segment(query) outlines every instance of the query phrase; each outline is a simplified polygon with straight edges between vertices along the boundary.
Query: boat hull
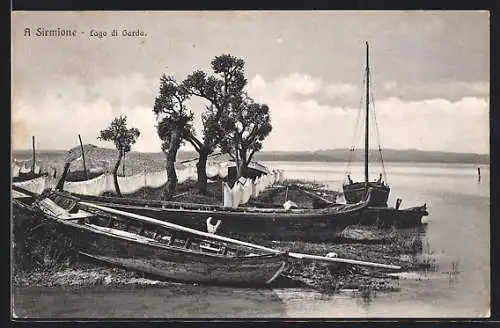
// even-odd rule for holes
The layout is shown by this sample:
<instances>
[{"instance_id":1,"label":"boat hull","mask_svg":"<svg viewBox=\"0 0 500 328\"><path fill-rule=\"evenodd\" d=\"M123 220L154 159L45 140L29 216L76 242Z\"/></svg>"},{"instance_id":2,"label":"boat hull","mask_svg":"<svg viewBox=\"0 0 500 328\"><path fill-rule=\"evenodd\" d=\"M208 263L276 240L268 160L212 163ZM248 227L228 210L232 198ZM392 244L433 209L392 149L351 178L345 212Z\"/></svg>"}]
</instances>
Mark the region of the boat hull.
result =
<instances>
[{"instance_id":1,"label":"boat hull","mask_svg":"<svg viewBox=\"0 0 500 328\"><path fill-rule=\"evenodd\" d=\"M33 209L32 205L33 199L29 198L12 198L12 214L11 219L14 227L21 227L25 224L39 218L36 211Z\"/></svg>"},{"instance_id":2,"label":"boat hull","mask_svg":"<svg viewBox=\"0 0 500 328\"><path fill-rule=\"evenodd\" d=\"M198 209L175 209L156 207L148 207L110 203L94 203L99 205L136 214L143 215L202 231L207 231L207 218L212 217L212 225L221 220L216 233L234 238L278 240L294 240L320 242L334 241L347 226L354 224L361 219L364 206L360 206L347 213L337 214L329 214L330 209L317 210L303 213L283 212L275 212L269 211L268 213L256 212L216 211Z\"/></svg>"},{"instance_id":3,"label":"boat hull","mask_svg":"<svg viewBox=\"0 0 500 328\"><path fill-rule=\"evenodd\" d=\"M365 211L360 224L365 225L375 225L384 228L392 228L392 227L401 229L419 227L424 227L426 224L422 221L423 217L428 215L426 205L404 209L398 209L386 207L377 207L369 206Z\"/></svg>"},{"instance_id":4,"label":"boat hull","mask_svg":"<svg viewBox=\"0 0 500 328\"><path fill-rule=\"evenodd\" d=\"M299 214L294 217L284 211L278 211L273 214L270 209L256 208L243 208L229 209L216 205L196 204L173 202L152 201L127 198L89 196L84 195L73 195L89 202L139 214L145 214L155 218L180 224L187 224L195 229L206 230L206 220L210 215L215 219L220 219L224 222L218 230L228 235L240 237L251 235L267 239L286 239L310 241L328 241L335 240L337 236L346 226L345 224L377 225L381 227L418 227L422 225L422 217L428 214L425 206L397 210L393 208L378 206L368 206L362 211L347 213L343 219L341 215L332 216L328 218L324 215ZM311 221L315 221L317 226L312 225Z\"/></svg>"},{"instance_id":5,"label":"boat hull","mask_svg":"<svg viewBox=\"0 0 500 328\"><path fill-rule=\"evenodd\" d=\"M353 204L365 199L366 195L366 188L364 182L355 182L357 183L347 184L343 185L343 191L345 199L347 204ZM369 203L369 206L375 206L386 207L390 191L390 187L374 182L369 182L368 186L372 191L372 196Z\"/></svg>"},{"instance_id":6,"label":"boat hull","mask_svg":"<svg viewBox=\"0 0 500 328\"><path fill-rule=\"evenodd\" d=\"M205 254L172 246L153 244L103 232L89 225L59 219L44 212L45 217L57 223L62 233L69 238L79 253L111 264L142 272L170 280L184 282L192 282L219 285L228 285L261 286L271 283L281 272L285 267L288 257L287 253L270 254L241 257L229 257L221 255Z\"/></svg>"}]
</instances>

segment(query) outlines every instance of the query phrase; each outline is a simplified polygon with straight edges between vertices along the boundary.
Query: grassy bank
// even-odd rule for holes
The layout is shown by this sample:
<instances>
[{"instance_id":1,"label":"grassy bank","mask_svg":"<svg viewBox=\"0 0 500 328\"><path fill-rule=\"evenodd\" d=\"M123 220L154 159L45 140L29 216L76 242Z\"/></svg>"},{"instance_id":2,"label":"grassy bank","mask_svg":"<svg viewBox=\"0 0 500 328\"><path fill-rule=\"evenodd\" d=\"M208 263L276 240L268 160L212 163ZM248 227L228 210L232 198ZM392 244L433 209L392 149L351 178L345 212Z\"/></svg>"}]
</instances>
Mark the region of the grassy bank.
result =
<instances>
[{"instance_id":1,"label":"grassy bank","mask_svg":"<svg viewBox=\"0 0 500 328\"><path fill-rule=\"evenodd\" d=\"M297 185L301 189L315 194L334 203L339 193L335 191L328 190L322 185L309 181L303 181L292 179L286 179L282 184L270 187L260 193L258 197L252 198L243 206L270 207L282 207L284 203L288 200L292 201L300 207L309 208L313 208L315 203L313 198L297 189ZM207 195L202 195L198 193L197 181L193 179L189 179L177 185L176 192L172 199L174 201L204 204L213 204L222 205L223 201L223 180L218 180L215 181L209 180L207 184ZM122 195L126 197L154 200L163 200L164 185L157 188L143 187L135 192ZM115 192L106 192L104 196L116 196Z\"/></svg>"}]
</instances>

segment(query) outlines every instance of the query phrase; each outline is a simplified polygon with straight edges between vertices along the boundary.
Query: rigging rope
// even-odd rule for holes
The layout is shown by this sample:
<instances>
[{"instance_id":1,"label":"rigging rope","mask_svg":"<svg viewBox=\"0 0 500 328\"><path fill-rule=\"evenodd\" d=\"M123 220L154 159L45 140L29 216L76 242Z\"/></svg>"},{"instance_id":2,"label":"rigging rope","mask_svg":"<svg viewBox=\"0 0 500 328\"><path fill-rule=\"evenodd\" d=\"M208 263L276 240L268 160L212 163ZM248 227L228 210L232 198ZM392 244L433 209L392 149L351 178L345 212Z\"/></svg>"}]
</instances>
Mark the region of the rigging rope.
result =
<instances>
[{"instance_id":1,"label":"rigging rope","mask_svg":"<svg viewBox=\"0 0 500 328\"><path fill-rule=\"evenodd\" d=\"M359 127L362 109L363 102L364 98L364 94L362 93L359 104L359 109L357 115L355 127L354 131L351 145L352 145L349 150L349 153L348 162L345 174L345 178L347 179L347 175L351 173L350 170L354 153L357 149L357 142L360 134ZM366 82L366 69L364 72L362 85L364 86Z\"/></svg>"},{"instance_id":2,"label":"rigging rope","mask_svg":"<svg viewBox=\"0 0 500 328\"><path fill-rule=\"evenodd\" d=\"M376 136L379 154L381 162L383 176L386 183L387 186L388 184L387 176L386 172L383 158L381 145L380 140L380 136L378 123L376 118L375 103L374 97L372 92L370 92L370 94L372 102L372 118L376 129ZM371 87L371 82L370 85Z\"/></svg>"}]
</instances>

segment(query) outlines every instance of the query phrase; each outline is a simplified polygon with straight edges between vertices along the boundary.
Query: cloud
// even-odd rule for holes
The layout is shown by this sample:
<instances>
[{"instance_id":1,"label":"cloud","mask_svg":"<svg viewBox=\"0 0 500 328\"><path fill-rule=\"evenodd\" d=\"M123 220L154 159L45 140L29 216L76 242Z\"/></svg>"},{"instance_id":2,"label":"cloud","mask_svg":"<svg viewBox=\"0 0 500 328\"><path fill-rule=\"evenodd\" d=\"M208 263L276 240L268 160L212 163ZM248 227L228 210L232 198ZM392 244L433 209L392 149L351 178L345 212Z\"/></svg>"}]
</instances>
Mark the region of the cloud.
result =
<instances>
[{"instance_id":1,"label":"cloud","mask_svg":"<svg viewBox=\"0 0 500 328\"><path fill-rule=\"evenodd\" d=\"M104 143L97 140L98 132L107 127L113 118L121 114L128 115L128 125L139 128L141 135L132 149L140 151L160 152L161 144L156 132L152 104L158 88L158 79L150 79L138 73L104 79L90 86L76 80L65 79L63 84L51 83L44 94L37 97L23 97L19 94L14 94L12 106L12 144L14 148L29 149L31 145L31 135L36 135L37 149L68 149L78 145L77 135L81 134L84 142L113 148L112 143ZM295 73L269 81L259 74L249 79L248 92L255 100L270 105L273 130L264 143L264 150L308 150L349 147L355 144L361 147L362 133L354 134L360 108L359 103L361 90L353 85L336 81L323 81L310 75ZM487 153L489 149L488 96L483 96L488 88L483 84L454 83L467 92L457 100L446 98L447 90L451 88L451 84L441 86L437 83L431 87L436 89L432 97L413 100L406 99L393 92L377 97L375 106L381 142L383 148L413 148L425 150L437 150ZM199 130L200 122L199 115L204 103L197 98L191 102L196 119L195 124ZM402 86L396 82L385 83L385 89L400 90ZM374 147L377 141L372 133L371 143ZM369 131L376 132L375 125ZM438 97L439 90L445 91Z\"/></svg>"},{"instance_id":2,"label":"cloud","mask_svg":"<svg viewBox=\"0 0 500 328\"><path fill-rule=\"evenodd\" d=\"M307 150L350 147L354 144L360 146L362 133L354 134L360 106L344 105L333 102L323 102L325 93L334 90L340 90L335 95L339 99L351 99L356 88L342 83L323 83L310 77L301 79L296 73L290 76L267 82L260 74L249 81L249 94L258 101L266 103L270 106L273 131L264 144L266 150ZM384 148L413 148L425 150L434 150L487 153L489 149L489 123L488 119L489 106L488 97L474 96L464 96L456 100L435 97L409 101L395 96L378 98L375 107L381 143ZM315 80L313 91L300 97L291 97L299 82L306 84ZM376 126L371 126L371 145L376 146ZM457 84L473 93L475 88L465 88L465 84ZM385 87L399 87L395 82ZM476 86L480 92L484 94L484 88ZM294 85L289 81L297 81Z\"/></svg>"},{"instance_id":3,"label":"cloud","mask_svg":"<svg viewBox=\"0 0 500 328\"><path fill-rule=\"evenodd\" d=\"M135 106L149 106L152 110L157 89L159 85L159 79L147 79L141 74L136 72L128 75L111 78L107 78L101 79L98 83L91 85L89 92L94 98L104 98L114 105L121 106L121 105L134 107Z\"/></svg>"},{"instance_id":4,"label":"cloud","mask_svg":"<svg viewBox=\"0 0 500 328\"><path fill-rule=\"evenodd\" d=\"M444 81L421 84L411 83L398 83L394 81L387 81L382 84L382 88L375 87L374 90L376 98L384 98L392 96L396 96L408 100L420 100L432 98L442 98L454 101L458 101L464 97L489 97L489 83L484 81L471 82L455 81Z\"/></svg>"},{"instance_id":5,"label":"cloud","mask_svg":"<svg viewBox=\"0 0 500 328\"><path fill-rule=\"evenodd\" d=\"M112 79L106 79L97 83L93 86L87 87L75 80L67 80L64 85L51 85L46 94L36 101L32 98L14 97L12 106L13 122L12 143L14 148L31 148L31 135L36 136L36 146L40 149L68 149L78 145L77 135L81 134L84 143L89 143L109 147L114 147L111 143L102 142L96 139L100 130L105 129L114 118L121 114L127 115L129 127L136 127L140 130L141 135L133 149L144 151L160 151L160 142L156 134L155 119L152 108L147 102L153 103L155 88L151 87L153 81L146 80L143 76L136 74L132 74Z\"/></svg>"},{"instance_id":6,"label":"cloud","mask_svg":"<svg viewBox=\"0 0 500 328\"><path fill-rule=\"evenodd\" d=\"M296 96L303 96L315 94L320 91L320 89L322 82L318 79L314 79L309 75L296 73L292 73L287 76L280 78L270 83L265 81L262 76L258 75L254 76L250 83L249 88L251 92L255 90L257 94L265 88L271 92L275 92L284 98Z\"/></svg>"}]
</instances>

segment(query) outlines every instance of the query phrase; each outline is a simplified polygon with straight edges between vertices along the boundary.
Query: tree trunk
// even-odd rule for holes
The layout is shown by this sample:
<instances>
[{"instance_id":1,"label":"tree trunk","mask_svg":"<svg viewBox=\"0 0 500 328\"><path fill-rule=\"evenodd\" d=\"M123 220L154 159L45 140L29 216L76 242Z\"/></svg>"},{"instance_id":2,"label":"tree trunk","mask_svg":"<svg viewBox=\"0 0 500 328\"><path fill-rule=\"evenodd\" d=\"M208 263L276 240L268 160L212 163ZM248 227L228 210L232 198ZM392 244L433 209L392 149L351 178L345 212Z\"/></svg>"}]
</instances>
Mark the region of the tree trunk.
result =
<instances>
[{"instance_id":1,"label":"tree trunk","mask_svg":"<svg viewBox=\"0 0 500 328\"><path fill-rule=\"evenodd\" d=\"M236 180L237 180L243 176L245 171L244 170L245 167L244 162L240 160L240 161L236 163L236 173L237 171Z\"/></svg>"},{"instance_id":2,"label":"tree trunk","mask_svg":"<svg viewBox=\"0 0 500 328\"><path fill-rule=\"evenodd\" d=\"M122 174L125 178L125 165L126 157L126 153L123 153L123 159L122 170Z\"/></svg>"},{"instance_id":3,"label":"tree trunk","mask_svg":"<svg viewBox=\"0 0 500 328\"><path fill-rule=\"evenodd\" d=\"M209 153L209 152L202 150L199 153L199 159L196 165L197 169L197 177L198 189L200 194L205 195L208 193L207 190L207 181L206 166Z\"/></svg>"},{"instance_id":4,"label":"tree trunk","mask_svg":"<svg viewBox=\"0 0 500 328\"><path fill-rule=\"evenodd\" d=\"M236 164L237 173L236 180L245 175L247 171L246 169L247 167L247 154L246 150L242 150L244 151L240 151L240 155Z\"/></svg>"},{"instance_id":5,"label":"tree trunk","mask_svg":"<svg viewBox=\"0 0 500 328\"><path fill-rule=\"evenodd\" d=\"M115 164L113 171L113 177L116 194L119 196L122 196L121 193L118 182L117 175L118 170L121 162L122 156L123 156L122 151L119 151L119 156L117 161Z\"/></svg>"},{"instance_id":6,"label":"tree trunk","mask_svg":"<svg viewBox=\"0 0 500 328\"><path fill-rule=\"evenodd\" d=\"M167 183L164 189L163 194L163 198L167 200L171 199L175 192L177 183L178 181L175 168L176 156L178 148L179 147L171 146L166 153L166 159Z\"/></svg>"}]
</instances>

